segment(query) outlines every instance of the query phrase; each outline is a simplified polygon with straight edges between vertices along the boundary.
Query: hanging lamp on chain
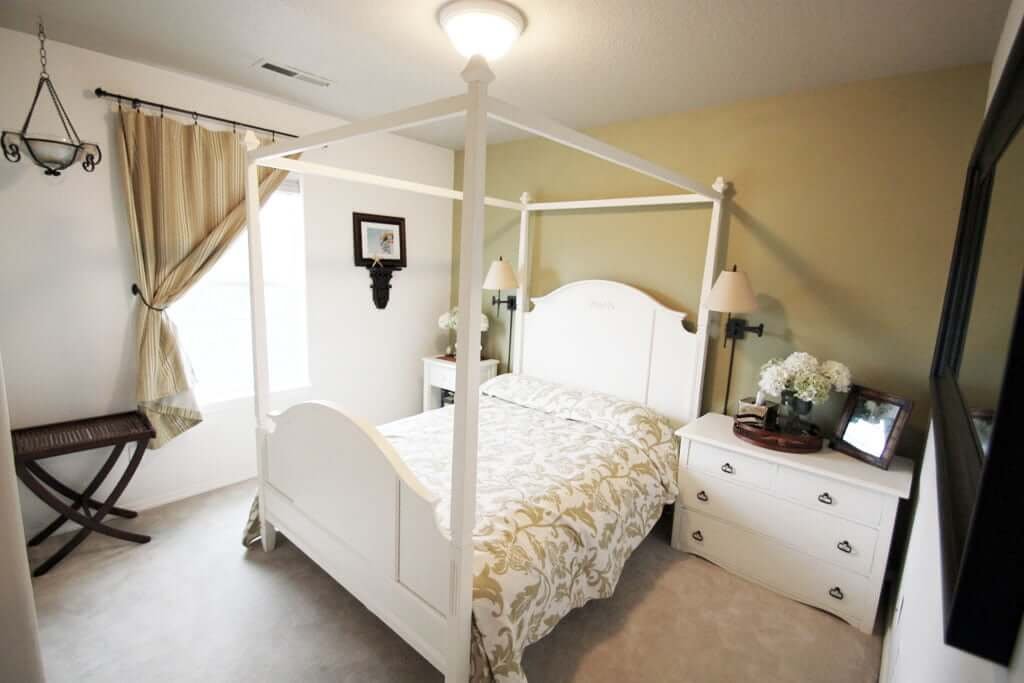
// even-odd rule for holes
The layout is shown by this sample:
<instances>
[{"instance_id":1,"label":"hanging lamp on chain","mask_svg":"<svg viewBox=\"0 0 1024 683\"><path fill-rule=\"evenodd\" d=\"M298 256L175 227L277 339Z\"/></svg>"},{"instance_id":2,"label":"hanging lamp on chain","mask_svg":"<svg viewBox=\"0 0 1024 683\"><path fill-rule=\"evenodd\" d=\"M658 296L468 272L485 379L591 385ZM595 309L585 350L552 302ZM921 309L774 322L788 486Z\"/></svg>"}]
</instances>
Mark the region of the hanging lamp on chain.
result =
<instances>
[{"instance_id":1,"label":"hanging lamp on chain","mask_svg":"<svg viewBox=\"0 0 1024 683\"><path fill-rule=\"evenodd\" d=\"M47 71L46 36L41 19L38 31L41 71L34 97L26 119L20 131L4 131L0 137L4 156L8 161L17 162L22 158L22 146L35 164L44 169L44 175L59 176L62 171L78 161L87 172L92 172L102 157L99 146L93 143L83 142L78 135ZM44 87L49 95L64 131L64 137L34 135L28 130Z\"/></svg>"}]
</instances>

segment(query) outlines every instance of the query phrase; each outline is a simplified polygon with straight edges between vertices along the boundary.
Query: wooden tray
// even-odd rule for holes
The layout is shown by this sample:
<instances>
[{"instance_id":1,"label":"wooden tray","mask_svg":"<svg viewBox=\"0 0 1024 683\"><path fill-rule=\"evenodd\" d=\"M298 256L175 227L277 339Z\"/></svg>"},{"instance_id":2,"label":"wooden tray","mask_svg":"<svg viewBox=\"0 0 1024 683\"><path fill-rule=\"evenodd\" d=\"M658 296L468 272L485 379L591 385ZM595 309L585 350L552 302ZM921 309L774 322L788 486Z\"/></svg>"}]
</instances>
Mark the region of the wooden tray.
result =
<instances>
[{"instance_id":1,"label":"wooden tray","mask_svg":"<svg viewBox=\"0 0 1024 683\"><path fill-rule=\"evenodd\" d=\"M809 433L799 434L768 430L749 424L734 420L733 433L740 439L761 447L782 452L797 453L814 453L820 451L823 446L823 437L817 433Z\"/></svg>"}]
</instances>

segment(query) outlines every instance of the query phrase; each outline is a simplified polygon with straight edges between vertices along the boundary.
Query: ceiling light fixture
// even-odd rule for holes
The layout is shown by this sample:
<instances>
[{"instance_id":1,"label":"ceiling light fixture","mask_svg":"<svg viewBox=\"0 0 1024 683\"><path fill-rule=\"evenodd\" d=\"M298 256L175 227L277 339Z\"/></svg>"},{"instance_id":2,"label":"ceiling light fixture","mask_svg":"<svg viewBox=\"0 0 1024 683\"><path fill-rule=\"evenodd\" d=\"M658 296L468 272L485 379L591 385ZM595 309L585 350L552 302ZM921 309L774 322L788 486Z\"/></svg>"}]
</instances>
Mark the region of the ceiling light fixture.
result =
<instances>
[{"instance_id":1,"label":"ceiling light fixture","mask_svg":"<svg viewBox=\"0 0 1024 683\"><path fill-rule=\"evenodd\" d=\"M515 7L499 0L455 0L441 7L438 16L438 22L449 37L457 51L464 57L479 55L491 62L503 56L524 31L526 24L524 15Z\"/></svg>"}]
</instances>

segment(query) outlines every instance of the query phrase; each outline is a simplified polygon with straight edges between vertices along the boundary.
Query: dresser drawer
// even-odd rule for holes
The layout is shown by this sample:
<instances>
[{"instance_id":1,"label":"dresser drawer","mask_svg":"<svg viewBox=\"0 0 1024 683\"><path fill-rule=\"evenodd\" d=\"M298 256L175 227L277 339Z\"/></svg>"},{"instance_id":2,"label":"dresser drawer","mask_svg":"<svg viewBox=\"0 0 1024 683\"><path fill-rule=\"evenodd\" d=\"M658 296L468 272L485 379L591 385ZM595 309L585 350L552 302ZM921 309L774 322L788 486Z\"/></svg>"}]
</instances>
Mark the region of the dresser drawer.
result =
<instances>
[{"instance_id":1,"label":"dresser drawer","mask_svg":"<svg viewBox=\"0 0 1024 683\"><path fill-rule=\"evenodd\" d=\"M452 366L437 364L430 365L430 384L439 388L451 391L455 391L456 369Z\"/></svg>"},{"instance_id":2,"label":"dresser drawer","mask_svg":"<svg viewBox=\"0 0 1024 683\"><path fill-rule=\"evenodd\" d=\"M810 510L767 493L734 484L703 472L691 469L682 471L680 478L680 499L686 508L715 517L772 538L781 543L864 576L870 576L878 535L875 529L829 515Z\"/></svg>"},{"instance_id":3,"label":"dresser drawer","mask_svg":"<svg viewBox=\"0 0 1024 683\"><path fill-rule=\"evenodd\" d=\"M682 513L682 550L702 556L731 571L786 595L833 613L869 632L874 623L875 603L869 579L847 571L783 546L765 537L691 510Z\"/></svg>"},{"instance_id":4,"label":"dresser drawer","mask_svg":"<svg viewBox=\"0 0 1024 683\"><path fill-rule=\"evenodd\" d=\"M777 475L776 491L781 496L812 508L840 516L861 523L877 527L880 521L885 501L882 495L866 489L816 475L781 466Z\"/></svg>"},{"instance_id":5,"label":"dresser drawer","mask_svg":"<svg viewBox=\"0 0 1024 683\"><path fill-rule=\"evenodd\" d=\"M776 465L749 457L735 452L722 449L698 442L691 442L689 453L688 467L730 480L761 488L768 489L772 488Z\"/></svg>"}]
</instances>

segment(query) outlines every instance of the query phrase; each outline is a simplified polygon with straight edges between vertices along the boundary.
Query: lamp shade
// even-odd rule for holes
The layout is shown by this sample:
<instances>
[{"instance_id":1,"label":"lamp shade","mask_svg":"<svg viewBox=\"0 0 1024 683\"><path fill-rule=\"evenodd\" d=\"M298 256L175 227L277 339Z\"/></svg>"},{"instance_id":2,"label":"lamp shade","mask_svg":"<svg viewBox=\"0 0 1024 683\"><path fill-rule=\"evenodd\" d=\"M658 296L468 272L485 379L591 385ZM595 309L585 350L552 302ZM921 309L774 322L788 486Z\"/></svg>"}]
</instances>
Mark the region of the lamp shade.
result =
<instances>
[{"instance_id":1,"label":"lamp shade","mask_svg":"<svg viewBox=\"0 0 1024 683\"><path fill-rule=\"evenodd\" d=\"M515 274L509 263L504 261L500 258L492 262L486 276L483 285L483 289L490 290L505 290L516 289L519 285Z\"/></svg>"},{"instance_id":2,"label":"lamp shade","mask_svg":"<svg viewBox=\"0 0 1024 683\"><path fill-rule=\"evenodd\" d=\"M749 280L746 273L737 271L722 271L709 294L707 305L710 310L728 313L745 313L757 310L758 306Z\"/></svg>"}]
</instances>

